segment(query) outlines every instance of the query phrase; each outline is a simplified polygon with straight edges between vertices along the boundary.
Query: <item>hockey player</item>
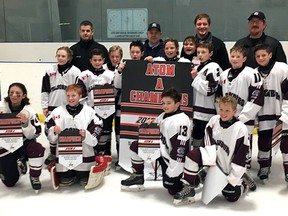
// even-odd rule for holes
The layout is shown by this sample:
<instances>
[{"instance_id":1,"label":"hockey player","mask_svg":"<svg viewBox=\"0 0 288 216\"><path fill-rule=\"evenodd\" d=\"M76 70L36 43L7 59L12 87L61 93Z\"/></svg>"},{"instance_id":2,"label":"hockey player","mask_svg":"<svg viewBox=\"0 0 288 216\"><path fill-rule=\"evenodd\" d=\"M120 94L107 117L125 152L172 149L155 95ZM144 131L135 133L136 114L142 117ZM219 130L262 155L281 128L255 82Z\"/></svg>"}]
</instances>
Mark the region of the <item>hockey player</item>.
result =
<instances>
[{"instance_id":1,"label":"hockey player","mask_svg":"<svg viewBox=\"0 0 288 216\"><path fill-rule=\"evenodd\" d=\"M183 47L182 48L180 57L183 58L189 59L192 63L193 59L197 58L197 51L196 53L197 45L195 36L188 36L184 39L183 43Z\"/></svg>"},{"instance_id":2,"label":"hockey player","mask_svg":"<svg viewBox=\"0 0 288 216\"><path fill-rule=\"evenodd\" d=\"M44 116L47 117L51 112L53 110L58 106L67 104L66 98L66 94L65 90L67 86L76 82L77 77L81 71L77 67L73 66L71 62L73 57L73 51L68 47L61 47L57 49L56 54L57 64L51 65L45 72L45 74L42 79L41 102L41 108L42 106ZM46 166L51 162L55 160L56 146L50 143L50 151L48 156L44 162Z\"/></svg>"},{"instance_id":3,"label":"hockey player","mask_svg":"<svg viewBox=\"0 0 288 216\"><path fill-rule=\"evenodd\" d=\"M230 95L236 98L237 104L237 111L235 116L247 126L249 135L250 142L250 146L249 157L247 163L247 168L250 168L251 164L252 142L252 138L254 126L254 120L258 112L263 105L264 101L264 95L261 76L258 71L251 68L245 65L246 58L246 51L244 47L240 46L235 46L230 49L230 63L232 67L224 71L220 76L220 82L219 91L221 96L226 95Z\"/></svg>"},{"instance_id":4,"label":"hockey player","mask_svg":"<svg viewBox=\"0 0 288 216\"><path fill-rule=\"evenodd\" d=\"M98 144L101 133L103 123L100 117L98 117L94 109L89 106L80 104L79 101L82 96L82 91L80 86L76 84L71 84L66 89L66 97L68 104L60 106L53 110L49 116L45 120L45 131L50 142L56 145L56 173L59 180L60 186L69 186L73 184L77 181L80 181L80 184L85 186L87 184L90 170L91 167L96 164L95 159L95 153L93 147ZM83 162L74 168L70 170L66 167L59 163L58 142L58 135L63 131L69 129L77 129L81 135L82 139L83 155Z\"/></svg>"},{"instance_id":5,"label":"hockey player","mask_svg":"<svg viewBox=\"0 0 288 216\"><path fill-rule=\"evenodd\" d=\"M111 155L111 143L112 137L111 139L112 129L113 118L114 120L114 126L116 138L116 147L117 155L118 155L119 151L120 131L120 104L119 100L121 92L122 91L117 88L116 87L114 82L115 92L115 114L112 115L108 117L108 118L104 120L107 121L108 126L106 131L102 131L106 134L107 138L106 144L105 144L107 148L105 154L107 155ZM110 63L103 65L103 68L107 69L111 71L115 74L115 75L114 79L118 73L118 68L123 56L123 51L121 47L117 45L115 45L109 48L109 55ZM118 157L117 156L117 161L118 161Z\"/></svg>"},{"instance_id":6,"label":"hockey player","mask_svg":"<svg viewBox=\"0 0 288 216\"><path fill-rule=\"evenodd\" d=\"M222 193L226 200L233 202L237 201L242 194L243 190L247 188L246 184L242 183L242 177L246 170L246 155L248 154L249 146L247 127L240 121L236 119L235 115L237 111L237 106L236 99L232 96L225 96L219 100L219 115L216 115L211 118L206 126L204 139L200 148L195 148L186 155L184 168L183 185L183 189L174 195L174 204L176 205L194 203L195 189L199 184L205 174L203 175L205 168L203 167L218 166L222 170L227 177L228 183L222 191ZM217 179L215 179L215 184L217 184Z\"/></svg>"},{"instance_id":7,"label":"hockey player","mask_svg":"<svg viewBox=\"0 0 288 216\"><path fill-rule=\"evenodd\" d=\"M79 84L82 88L83 93L82 97L86 99L86 104L94 108L95 104L94 103L94 93L93 89L97 86L103 86L106 84L113 84L114 76L114 72L107 69L103 68L103 65L105 61L103 51L99 49L95 49L91 51L90 62L93 68L93 71L88 70L82 71L77 80L77 84ZM103 116L99 116L103 118L103 130L98 144L95 148L95 150L98 154L111 155L111 146L106 145L109 139L109 135L111 135L111 121L108 116L108 118L104 119ZM113 118L113 113L112 116Z\"/></svg>"},{"instance_id":8,"label":"hockey player","mask_svg":"<svg viewBox=\"0 0 288 216\"><path fill-rule=\"evenodd\" d=\"M124 70L126 63L122 62L117 65L115 72L114 83L114 84L116 91L116 96L115 100L116 104L115 128L116 138L117 161L116 160L115 165L116 170L120 170L119 161L119 154L120 132L120 125L121 105L121 101L122 81L122 76L123 68ZM133 60L141 60L142 57L144 52L144 46L141 40L136 40L131 42L129 46L130 50L130 58Z\"/></svg>"},{"instance_id":9,"label":"hockey player","mask_svg":"<svg viewBox=\"0 0 288 216\"><path fill-rule=\"evenodd\" d=\"M283 122L282 135L280 147L281 152L282 150L285 179L288 183L288 145L287 147L288 138L287 134L288 130L288 71L288 64L272 60L272 53L268 44L260 44L255 46L255 58L259 66L257 68L263 79L264 95L264 104L258 115L259 124L258 135L258 162L260 166L258 177L264 181L268 179L272 160L271 153L272 133L277 120Z\"/></svg>"},{"instance_id":10,"label":"hockey player","mask_svg":"<svg viewBox=\"0 0 288 216\"><path fill-rule=\"evenodd\" d=\"M159 160L162 169L163 179L163 185L168 191L172 195L180 191L183 187L180 179L183 173L184 158L190 148L191 126L191 121L187 115L180 111L181 94L176 89L172 87L162 93L162 107L164 112L155 119L155 123L159 123L161 137L160 146L160 152L161 156L156 160ZM138 154L138 142L134 141L131 145L130 148L132 152L131 160L133 173L129 178L121 181L122 190L131 191L139 191L144 190L144 161Z\"/></svg>"},{"instance_id":11,"label":"hockey player","mask_svg":"<svg viewBox=\"0 0 288 216\"><path fill-rule=\"evenodd\" d=\"M213 47L212 43L207 42L203 42L197 45L197 56L200 61L200 65L192 68L191 75L193 79L192 83L193 91L193 125L194 123L193 132L193 147L198 148L200 145L201 141L204 136L205 127L211 117L216 114L215 99L215 93L217 90L219 82L219 77L222 70L218 64L211 61L211 57L213 54Z\"/></svg>"},{"instance_id":12,"label":"hockey player","mask_svg":"<svg viewBox=\"0 0 288 216\"><path fill-rule=\"evenodd\" d=\"M146 60L151 62L158 61L170 61L185 62L189 63L191 62L190 60L183 57L181 58L178 57L179 53L179 44L177 40L173 38L167 38L166 40L165 38L163 45L164 45L164 49L165 57L156 57L152 59L150 59L146 58Z\"/></svg>"},{"instance_id":13,"label":"hockey player","mask_svg":"<svg viewBox=\"0 0 288 216\"><path fill-rule=\"evenodd\" d=\"M5 149L0 146L0 177L3 183L8 187L12 187L18 182L20 174L26 174L27 170L26 160L28 159L30 178L30 180L32 187L36 192L41 189L41 183L39 178L41 174L42 167L45 148L41 144L36 141L36 138L40 136L41 132L41 126L38 117L36 113L31 106L29 100L27 96L27 90L25 86L21 83L12 83L9 87L8 92L8 96L4 98L4 101L1 101L0 110L1 113L17 113L16 117L20 119L22 123L21 127L23 134L23 145L12 153Z\"/></svg>"}]
</instances>

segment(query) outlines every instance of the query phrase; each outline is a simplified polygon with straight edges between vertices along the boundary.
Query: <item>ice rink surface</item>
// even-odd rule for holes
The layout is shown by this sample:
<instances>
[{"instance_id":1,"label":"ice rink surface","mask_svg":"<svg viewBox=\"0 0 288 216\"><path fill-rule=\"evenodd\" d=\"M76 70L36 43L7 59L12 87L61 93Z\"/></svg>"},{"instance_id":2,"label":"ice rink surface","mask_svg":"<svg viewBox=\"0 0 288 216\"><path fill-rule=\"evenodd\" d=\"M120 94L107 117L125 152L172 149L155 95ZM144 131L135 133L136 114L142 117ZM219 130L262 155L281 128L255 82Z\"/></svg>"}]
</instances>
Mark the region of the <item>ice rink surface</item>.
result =
<instances>
[{"instance_id":1,"label":"ice rink surface","mask_svg":"<svg viewBox=\"0 0 288 216\"><path fill-rule=\"evenodd\" d=\"M3 216L25 215L29 216L40 215L55 215L59 216L64 215L68 216L81 215L98 215L102 214L115 215L133 216L152 215L210 215L232 216L239 215L260 215L275 214L275 211L282 212L286 212L286 208L288 197L288 189L284 178L281 153L279 151L273 160L270 177L268 181L265 185L260 182L257 177L258 165L256 161L257 148L256 140L258 136L254 136L253 156L252 168L249 173L254 177L257 183L257 190L247 194L235 203L229 203L220 195L207 205L201 203L201 193L195 195L196 202L190 205L174 207L173 203L173 199L163 187L161 181L145 181L145 191L141 192L123 192L120 188L120 181L130 176L125 170L115 171L115 167L112 165L110 175L106 176L100 186L94 189L87 191L81 186L77 184L70 187L60 188L56 191L53 190L48 169L43 169L40 179L42 183L42 188L39 194L35 194L31 187L29 180L29 174L22 176L14 188L7 188L0 182L0 215ZM46 151L45 158L47 154L48 143L43 133L38 140L46 147ZM112 147L113 153L113 159L116 156L115 143Z\"/></svg>"}]
</instances>

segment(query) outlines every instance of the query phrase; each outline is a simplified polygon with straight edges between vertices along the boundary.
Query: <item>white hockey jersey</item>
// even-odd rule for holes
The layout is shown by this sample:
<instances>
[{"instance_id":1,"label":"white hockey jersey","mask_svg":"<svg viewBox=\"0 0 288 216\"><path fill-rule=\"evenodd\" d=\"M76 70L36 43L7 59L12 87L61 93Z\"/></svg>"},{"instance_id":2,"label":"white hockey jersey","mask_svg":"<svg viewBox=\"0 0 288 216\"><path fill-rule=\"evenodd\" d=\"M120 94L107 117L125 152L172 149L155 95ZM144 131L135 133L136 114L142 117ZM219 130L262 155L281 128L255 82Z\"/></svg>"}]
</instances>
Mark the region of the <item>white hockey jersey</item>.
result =
<instances>
[{"instance_id":1,"label":"white hockey jersey","mask_svg":"<svg viewBox=\"0 0 288 216\"><path fill-rule=\"evenodd\" d=\"M45 132L50 143L57 144L58 140L58 135L54 135L54 126L60 126L61 130L68 128L73 128L82 129L86 130L86 135L84 140L82 141L83 145L83 163L77 166L74 170L83 171L89 171L91 166L95 164L95 153L93 147L97 145L100 137L103 124L103 122L97 115L93 108L92 108L84 104L80 113L73 117L67 110L65 105L58 107L52 111L50 115L45 119ZM69 170L61 164L57 163L56 166L57 172L63 172ZM58 150L56 150L56 158L58 158Z\"/></svg>"},{"instance_id":2,"label":"white hockey jersey","mask_svg":"<svg viewBox=\"0 0 288 216\"><path fill-rule=\"evenodd\" d=\"M85 97L87 97L86 100L87 105L94 107L94 95L93 90L96 85L112 84L112 83L114 79L114 72L113 72L109 70L104 70L103 73L98 74L100 75L95 75L94 73L89 70L84 70L86 71L81 72L77 80L77 84L78 84L82 87L83 91L84 91L82 96Z\"/></svg>"},{"instance_id":3,"label":"white hockey jersey","mask_svg":"<svg viewBox=\"0 0 288 216\"><path fill-rule=\"evenodd\" d=\"M264 95L261 76L257 70L251 68L246 66L233 80L229 81L228 79L229 73L231 73L230 69L225 70L220 76L220 85L222 89L222 95L230 95L236 98L237 104L237 112L235 116L241 121L247 125L249 133L253 133L254 124L254 120L257 114L263 105L264 101Z\"/></svg>"},{"instance_id":4,"label":"white hockey jersey","mask_svg":"<svg viewBox=\"0 0 288 216\"><path fill-rule=\"evenodd\" d=\"M66 104L66 94L65 89L66 89L68 85L76 83L76 79L81 72L77 67L73 66L72 66L65 71L64 71L62 76L58 71L57 64L53 65L52 65L46 70L42 80L41 101L41 107L44 108L48 108L49 111L51 111L57 107Z\"/></svg>"},{"instance_id":5,"label":"white hockey jersey","mask_svg":"<svg viewBox=\"0 0 288 216\"><path fill-rule=\"evenodd\" d=\"M242 181L241 178L246 170L245 166L246 164L246 158L249 149L248 132L247 128L241 121L237 121L231 125L227 128L223 128L220 124L220 115L214 115L210 120L206 126L204 140L205 147L200 147L201 154L203 165L211 166L218 165L221 170L227 175L228 182L234 186L236 185L240 185Z\"/></svg>"},{"instance_id":6,"label":"white hockey jersey","mask_svg":"<svg viewBox=\"0 0 288 216\"><path fill-rule=\"evenodd\" d=\"M263 81L264 93L264 104L262 108L258 113L259 125L259 131L271 129L275 126L276 121L280 116L280 120L288 124L288 64L280 62L276 62L267 77L262 76Z\"/></svg>"},{"instance_id":7,"label":"white hockey jersey","mask_svg":"<svg viewBox=\"0 0 288 216\"><path fill-rule=\"evenodd\" d=\"M216 114L215 101L215 92L217 91L219 83L219 78L220 74L222 71L221 67L216 63L214 62L210 62L204 66L199 72L198 70L198 74L194 79L191 85L193 88L193 119L196 119L204 121L209 121L210 118ZM195 68L199 68L200 65Z\"/></svg>"},{"instance_id":8,"label":"white hockey jersey","mask_svg":"<svg viewBox=\"0 0 288 216\"><path fill-rule=\"evenodd\" d=\"M21 111L27 115L28 122L28 126L27 127L23 127L22 125L23 137L23 141L25 141L27 139L32 140L30 139L35 139L40 136L41 132L41 125L36 112L34 110L31 105L25 105ZM0 103L0 112L5 113L11 113L8 102L2 101ZM10 152L5 149L1 147L0 148L0 157L2 157L10 153Z\"/></svg>"},{"instance_id":9,"label":"white hockey jersey","mask_svg":"<svg viewBox=\"0 0 288 216\"><path fill-rule=\"evenodd\" d=\"M168 167L165 173L170 177L177 177L183 172L185 159L186 154L190 151L190 139L192 131L191 122L189 118L185 113L181 112L167 117L163 119L165 115L164 112L155 119L155 123L159 123L160 130L161 136L160 149L161 155L164 159L164 160Z\"/></svg>"}]
</instances>

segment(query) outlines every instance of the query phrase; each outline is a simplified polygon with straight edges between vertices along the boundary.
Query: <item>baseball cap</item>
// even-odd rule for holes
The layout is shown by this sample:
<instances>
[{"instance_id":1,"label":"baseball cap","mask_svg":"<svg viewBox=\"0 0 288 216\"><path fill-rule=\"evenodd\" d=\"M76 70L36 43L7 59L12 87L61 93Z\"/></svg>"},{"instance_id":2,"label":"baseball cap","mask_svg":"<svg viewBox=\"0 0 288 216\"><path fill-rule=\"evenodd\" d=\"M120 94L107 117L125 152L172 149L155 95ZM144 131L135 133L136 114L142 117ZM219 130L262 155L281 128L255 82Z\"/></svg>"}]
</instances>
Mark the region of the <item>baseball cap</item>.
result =
<instances>
[{"instance_id":1,"label":"baseball cap","mask_svg":"<svg viewBox=\"0 0 288 216\"><path fill-rule=\"evenodd\" d=\"M159 24L155 22L151 23L148 25L148 31L149 31L153 28L155 28L159 30L161 33L161 29L160 24Z\"/></svg>"},{"instance_id":2,"label":"baseball cap","mask_svg":"<svg viewBox=\"0 0 288 216\"><path fill-rule=\"evenodd\" d=\"M263 12L259 11L256 11L252 13L248 18L249 21L254 17L258 18L264 21L265 21L266 18Z\"/></svg>"}]
</instances>

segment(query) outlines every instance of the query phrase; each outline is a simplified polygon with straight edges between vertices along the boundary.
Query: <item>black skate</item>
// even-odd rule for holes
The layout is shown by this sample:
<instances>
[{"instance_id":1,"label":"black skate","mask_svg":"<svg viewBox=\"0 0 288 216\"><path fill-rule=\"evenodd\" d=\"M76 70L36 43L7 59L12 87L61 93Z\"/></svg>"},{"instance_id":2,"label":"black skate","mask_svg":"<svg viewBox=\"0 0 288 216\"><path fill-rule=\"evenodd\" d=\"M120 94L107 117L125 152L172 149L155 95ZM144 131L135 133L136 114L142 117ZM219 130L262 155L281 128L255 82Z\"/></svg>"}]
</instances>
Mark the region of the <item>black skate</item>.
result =
<instances>
[{"instance_id":1,"label":"black skate","mask_svg":"<svg viewBox=\"0 0 288 216\"><path fill-rule=\"evenodd\" d=\"M46 159L45 158L44 164L48 166L50 163L56 160L56 156L55 155L50 153Z\"/></svg>"},{"instance_id":2,"label":"black skate","mask_svg":"<svg viewBox=\"0 0 288 216\"><path fill-rule=\"evenodd\" d=\"M247 185L248 186L250 191L255 191L257 187L256 183L253 179L249 174L245 172L243 175L243 180Z\"/></svg>"},{"instance_id":3,"label":"black skate","mask_svg":"<svg viewBox=\"0 0 288 216\"><path fill-rule=\"evenodd\" d=\"M260 179L261 180L262 180L264 184L265 184L269 177L270 171L270 167L263 167L259 169L258 174L257 174Z\"/></svg>"},{"instance_id":4,"label":"black skate","mask_svg":"<svg viewBox=\"0 0 288 216\"><path fill-rule=\"evenodd\" d=\"M183 205L190 204L195 202L195 197L194 199L195 193L195 187L191 185L189 185L185 180L181 180L183 181L183 186L182 190L174 195L174 199L173 204L177 206L179 205Z\"/></svg>"},{"instance_id":5,"label":"black skate","mask_svg":"<svg viewBox=\"0 0 288 216\"><path fill-rule=\"evenodd\" d=\"M121 181L121 190L126 191L136 191L136 192L145 190L144 185L144 176L145 175L141 174L132 173L130 177L126 179Z\"/></svg>"},{"instance_id":6,"label":"black skate","mask_svg":"<svg viewBox=\"0 0 288 216\"><path fill-rule=\"evenodd\" d=\"M17 166L20 173L24 175L25 174L26 174L28 169L27 168L27 162L25 158L23 157L22 157L18 159L17 162Z\"/></svg>"},{"instance_id":7,"label":"black skate","mask_svg":"<svg viewBox=\"0 0 288 216\"><path fill-rule=\"evenodd\" d=\"M39 181L39 177L34 177L30 176L30 179L31 185L36 194L38 194L39 190L40 190L42 185L41 184L40 179Z\"/></svg>"},{"instance_id":8,"label":"black skate","mask_svg":"<svg viewBox=\"0 0 288 216\"><path fill-rule=\"evenodd\" d=\"M74 177L68 178L60 178L59 181L60 179L59 185L63 187L70 186L71 186L77 182L77 179L75 175Z\"/></svg>"}]
</instances>

